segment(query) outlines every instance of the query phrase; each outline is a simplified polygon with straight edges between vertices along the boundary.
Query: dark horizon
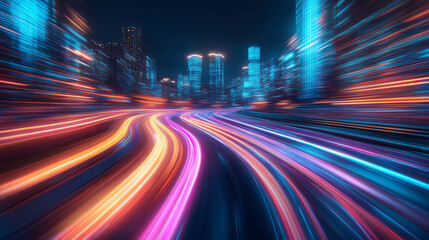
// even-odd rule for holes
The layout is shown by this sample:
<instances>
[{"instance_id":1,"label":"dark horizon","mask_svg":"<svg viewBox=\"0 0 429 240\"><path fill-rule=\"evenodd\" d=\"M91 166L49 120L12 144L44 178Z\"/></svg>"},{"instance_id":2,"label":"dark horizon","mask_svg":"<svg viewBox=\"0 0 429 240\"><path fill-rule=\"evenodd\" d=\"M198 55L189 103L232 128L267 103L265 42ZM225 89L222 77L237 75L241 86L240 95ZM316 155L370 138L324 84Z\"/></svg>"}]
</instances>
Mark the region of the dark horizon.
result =
<instances>
[{"instance_id":1,"label":"dark horizon","mask_svg":"<svg viewBox=\"0 0 429 240\"><path fill-rule=\"evenodd\" d=\"M258 1L246 1L242 0L232 2L224 0L212 3L189 0L179 2L173 1L147 1L123 0L119 6L115 0L94 0L85 3L86 17L93 32L93 39L103 42L121 42L121 26L134 26L142 28L143 42L148 48L149 55L155 59L159 75L175 77L180 73L186 73L187 69L186 55L194 53L200 53L207 59L209 53L213 51L225 54L225 67L226 83L239 74L242 66L247 65L247 48L252 45L259 45L261 49L261 58L276 57L282 46L293 34L295 30L295 1L285 1L275 0L262 4ZM203 71L207 71L207 61L203 60Z\"/></svg>"}]
</instances>

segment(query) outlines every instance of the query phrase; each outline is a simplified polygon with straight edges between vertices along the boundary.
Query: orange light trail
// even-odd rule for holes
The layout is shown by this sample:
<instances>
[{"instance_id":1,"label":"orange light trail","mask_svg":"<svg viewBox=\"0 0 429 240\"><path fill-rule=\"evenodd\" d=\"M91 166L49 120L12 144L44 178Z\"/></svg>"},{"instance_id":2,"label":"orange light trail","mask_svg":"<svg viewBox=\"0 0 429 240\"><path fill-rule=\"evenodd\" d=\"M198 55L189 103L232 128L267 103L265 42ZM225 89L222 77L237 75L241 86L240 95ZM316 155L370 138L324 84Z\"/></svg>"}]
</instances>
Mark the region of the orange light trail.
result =
<instances>
[{"instance_id":1,"label":"orange light trail","mask_svg":"<svg viewBox=\"0 0 429 240\"><path fill-rule=\"evenodd\" d=\"M149 120L149 128L155 141L155 145L150 153L142 162L129 176L116 186L105 196L96 203L93 207L82 214L71 223L66 225L66 228L54 237L54 239L75 238L90 238L95 235L105 227L113 216L118 215L125 206L131 201L136 198L141 191L147 191L150 187L149 180L155 177L155 174L160 168L162 161L168 161L175 162L178 156L179 143L173 132L166 127L157 119L161 114L153 114ZM169 149L168 139L172 140L173 146L171 146L174 151L171 159L166 159L166 153L165 149Z\"/></svg>"},{"instance_id":2,"label":"orange light trail","mask_svg":"<svg viewBox=\"0 0 429 240\"><path fill-rule=\"evenodd\" d=\"M79 153L72 153L68 156L61 156L52 158L54 163L42 168L34 170L29 173L9 181L0 185L0 198L4 198L26 189L48 179L82 163L115 145L125 137L131 124L137 117L132 117L125 120L118 130L111 134L103 140L91 145L91 146L84 148Z\"/></svg>"}]
</instances>

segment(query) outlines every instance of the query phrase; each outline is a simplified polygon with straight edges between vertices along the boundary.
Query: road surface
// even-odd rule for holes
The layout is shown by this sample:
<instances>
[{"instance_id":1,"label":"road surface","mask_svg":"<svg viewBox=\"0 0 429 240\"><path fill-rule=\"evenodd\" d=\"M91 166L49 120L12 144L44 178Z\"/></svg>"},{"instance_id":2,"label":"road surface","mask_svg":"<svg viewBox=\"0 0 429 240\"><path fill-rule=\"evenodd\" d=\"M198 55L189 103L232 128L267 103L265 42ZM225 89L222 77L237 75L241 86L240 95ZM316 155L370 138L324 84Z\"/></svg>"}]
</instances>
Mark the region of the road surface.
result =
<instances>
[{"instance_id":1,"label":"road surface","mask_svg":"<svg viewBox=\"0 0 429 240\"><path fill-rule=\"evenodd\" d=\"M153 110L128 109L78 113L28 119L24 121L3 123L0 127L0 159L1 163L0 188L0 239L7 239L178 239L392 239L429 239L429 233L429 163L429 129L424 125L381 123L310 117L287 117L283 115L223 109L191 110Z\"/></svg>"}]
</instances>

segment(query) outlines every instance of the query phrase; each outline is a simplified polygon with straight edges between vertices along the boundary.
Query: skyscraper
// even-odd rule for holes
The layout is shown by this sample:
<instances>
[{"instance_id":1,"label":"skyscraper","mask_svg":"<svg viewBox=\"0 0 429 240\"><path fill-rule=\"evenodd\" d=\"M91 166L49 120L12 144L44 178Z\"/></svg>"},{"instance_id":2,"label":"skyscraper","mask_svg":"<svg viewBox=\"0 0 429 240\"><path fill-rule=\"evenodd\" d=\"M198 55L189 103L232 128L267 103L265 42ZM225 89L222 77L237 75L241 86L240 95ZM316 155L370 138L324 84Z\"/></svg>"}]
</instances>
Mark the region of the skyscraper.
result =
<instances>
[{"instance_id":1,"label":"skyscraper","mask_svg":"<svg viewBox=\"0 0 429 240\"><path fill-rule=\"evenodd\" d=\"M141 62L143 56L142 55L142 40L141 29L134 27L122 27L122 38L124 51L129 54L134 58L136 62Z\"/></svg>"},{"instance_id":2,"label":"skyscraper","mask_svg":"<svg viewBox=\"0 0 429 240\"><path fill-rule=\"evenodd\" d=\"M224 57L222 54L214 53L210 53L209 56L209 92L210 98L212 102L224 102L224 67Z\"/></svg>"},{"instance_id":3,"label":"skyscraper","mask_svg":"<svg viewBox=\"0 0 429 240\"><path fill-rule=\"evenodd\" d=\"M191 98L195 100L200 100L202 96L201 97L201 93L202 67L202 56L197 54L192 54L187 57L188 59L188 73L190 85L191 89L190 90Z\"/></svg>"},{"instance_id":4,"label":"skyscraper","mask_svg":"<svg viewBox=\"0 0 429 240\"><path fill-rule=\"evenodd\" d=\"M142 40L141 29L134 27L122 27L122 46L124 50L125 60L128 68L133 71L132 76L135 78L130 80L132 81L131 86L133 87L132 92L136 92L139 85L143 82L144 78L144 66L142 49L143 45L142 44Z\"/></svg>"},{"instance_id":5,"label":"skyscraper","mask_svg":"<svg viewBox=\"0 0 429 240\"><path fill-rule=\"evenodd\" d=\"M230 92L231 100L230 98L231 104L239 104L242 102L243 84L243 80L246 78L242 76L239 76L239 77L232 79L231 86L231 94Z\"/></svg>"},{"instance_id":6,"label":"skyscraper","mask_svg":"<svg viewBox=\"0 0 429 240\"><path fill-rule=\"evenodd\" d=\"M189 78L187 75L179 74L178 73L177 80L177 89L178 97L181 99L189 99L190 89Z\"/></svg>"},{"instance_id":7,"label":"skyscraper","mask_svg":"<svg viewBox=\"0 0 429 240\"><path fill-rule=\"evenodd\" d=\"M276 88L275 99L280 101L285 99L292 100L296 100L298 79L297 59L296 48L297 46L296 35L292 36L285 46L279 59L278 69L279 71L278 78L276 79L275 88Z\"/></svg>"},{"instance_id":8,"label":"skyscraper","mask_svg":"<svg viewBox=\"0 0 429 240\"><path fill-rule=\"evenodd\" d=\"M296 5L296 16L298 61L300 81L300 86L298 90L298 98L305 100L314 100L322 97L322 91L326 85L330 69L329 65L333 63L332 48L332 43L331 39L328 35L332 32L328 25L331 24L328 1L326 0L297 0Z\"/></svg>"},{"instance_id":9,"label":"skyscraper","mask_svg":"<svg viewBox=\"0 0 429 240\"><path fill-rule=\"evenodd\" d=\"M241 99L242 103L246 102L250 95L250 89L249 84L250 86L248 79L248 66L243 66L242 69L240 78L242 85L241 90Z\"/></svg>"},{"instance_id":10,"label":"skyscraper","mask_svg":"<svg viewBox=\"0 0 429 240\"><path fill-rule=\"evenodd\" d=\"M146 64L146 75L147 83L149 91L147 91L153 95L156 95L156 86L157 82L156 81L157 77L155 61L151 58L147 56L145 66Z\"/></svg>"},{"instance_id":11,"label":"skyscraper","mask_svg":"<svg viewBox=\"0 0 429 240\"><path fill-rule=\"evenodd\" d=\"M91 66L91 70L90 75L92 79L96 80L98 81L94 82L100 86L106 86L107 81L111 75L111 69L109 66L109 57L105 54L104 44L93 40L90 43L90 50L89 52L91 57L95 61L91 61L89 65Z\"/></svg>"},{"instance_id":12,"label":"skyscraper","mask_svg":"<svg viewBox=\"0 0 429 240\"><path fill-rule=\"evenodd\" d=\"M263 100L263 96L261 86L261 78L260 55L260 48L256 46L251 46L248 50L248 76L246 80L245 78L243 89L243 98L249 102L259 101Z\"/></svg>"},{"instance_id":13,"label":"skyscraper","mask_svg":"<svg viewBox=\"0 0 429 240\"><path fill-rule=\"evenodd\" d=\"M261 65L261 80L262 92L266 100L271 99L274 94L275 85L276 73L276 66L275 61L272 57L271 59L264 61Z\"/></svg>"},{"instance_id":14,"label":"skyscraper","mask_svg":"<svg viewBox=\"0 0 429 240\"><path fill-rule=\"evenodd\" d=\"M124 60L123 48L118 43L112 42L114 43L110 42L105 45L105 52L109 59L109 64L111 72L109 79L112 86L115 91L126 94L129 94L131 89L131 81L126 77L131 72L127 66L127 64Z\"/></svg>"}]
</instances>

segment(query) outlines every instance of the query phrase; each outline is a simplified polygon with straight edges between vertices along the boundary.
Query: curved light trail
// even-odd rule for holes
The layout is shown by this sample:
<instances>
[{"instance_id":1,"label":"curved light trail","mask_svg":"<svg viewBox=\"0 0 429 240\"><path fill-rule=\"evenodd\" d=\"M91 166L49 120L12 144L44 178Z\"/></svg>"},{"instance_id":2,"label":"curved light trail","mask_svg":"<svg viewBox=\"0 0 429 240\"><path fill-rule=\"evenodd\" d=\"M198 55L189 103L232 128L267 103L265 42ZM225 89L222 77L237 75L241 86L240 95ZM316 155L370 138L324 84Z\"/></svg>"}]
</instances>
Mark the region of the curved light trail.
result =
<instances>
[{"instance_id":1,"label":"curved light trail","mask_svg":"<svg viewBox=\"0 0 429 240\"><path fill-rule=\"evenodd\" d=\"M194 110L132 110L128 109L60 115L47 118L36 118L15 123L9 122L0 127L0 157L2 165L0 179L0 238L23 239L35 238L48 239L214 239L262 238L293 239L327 239L344 237L366 239L424 239L429 233L429 208L427 202L429 168L427 160L429 155L429 132L425 126L328 118L306 117L291 117L243 110L220 109Z\"/></svg>"}]
</instances>

